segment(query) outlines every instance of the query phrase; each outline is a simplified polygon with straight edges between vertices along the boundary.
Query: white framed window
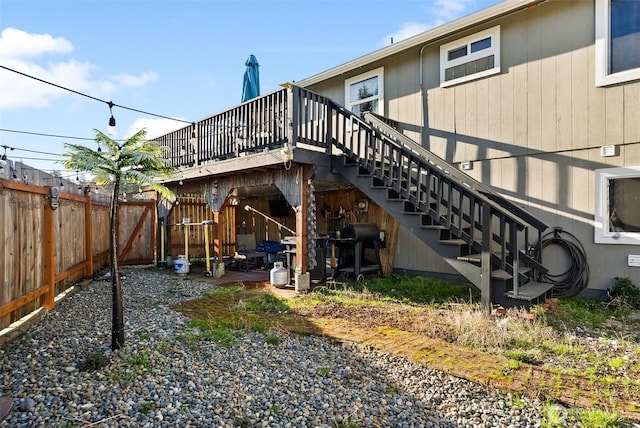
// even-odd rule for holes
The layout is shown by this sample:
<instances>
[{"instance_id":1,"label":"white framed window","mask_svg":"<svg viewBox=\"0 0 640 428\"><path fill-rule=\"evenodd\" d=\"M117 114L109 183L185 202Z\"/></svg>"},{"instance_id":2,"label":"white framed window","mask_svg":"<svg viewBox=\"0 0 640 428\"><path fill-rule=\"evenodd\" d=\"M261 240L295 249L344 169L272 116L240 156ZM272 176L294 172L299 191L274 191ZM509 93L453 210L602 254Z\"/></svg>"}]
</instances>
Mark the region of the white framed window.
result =
<instances>
[{"instance_id":1,"label":"white framed window","mask_svg":"<svg viewBox=\"0 0 640 428\"><path fill-rule=\"evenodd\" d=\"M595 208L594 239L596 243L640 245L640 167L609 168L595 170Z\"/></svg>"},{"instance_id":2,"label":"white framed window","mask_svg":"<svg viewBox=\"0 0 640 428\"><path fill-rule=\"evenodd\" d=\"M445 87L499 73L500 69L500 26L496 26L486 30L441 46L440 51L440 86Z\"/></svg>"},{"instance_id":3,"label":"white framed window","mask_svg":"<svg viewBox=\"0 0 640 428\"><path fill-rule=\"evenodd\" d=\"M595 20L596 86L604 86L640 79L640 2L636 0L595 0Z\"/></svg>"},{"instance_id":4,"label":"white framed window","mask_svg":"<svg viewBox=\"0 0 640 428\"><path fill-rule=\"evenodd\" d=\"M360 117L366 111L370 111L384 116L384 91L383 76L384 68L382 67L366 73L356 76L345 81L345 103L347 108Z\"/></svg>"}]
</instances>

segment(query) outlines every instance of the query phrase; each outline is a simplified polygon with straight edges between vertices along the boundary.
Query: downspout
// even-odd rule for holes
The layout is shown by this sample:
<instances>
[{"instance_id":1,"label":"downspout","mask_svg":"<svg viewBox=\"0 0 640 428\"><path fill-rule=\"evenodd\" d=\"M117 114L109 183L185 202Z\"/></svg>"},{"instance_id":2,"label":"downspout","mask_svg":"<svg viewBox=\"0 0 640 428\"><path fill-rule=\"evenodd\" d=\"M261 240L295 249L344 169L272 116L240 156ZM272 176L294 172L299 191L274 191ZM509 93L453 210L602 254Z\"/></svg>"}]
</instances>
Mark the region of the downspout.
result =
<instances>
[{"instance_id":1,"label":"downspout","mask_svg":"<svg viewBox=\"0 0 640 428\"><path fill-rule=\"evenodd\" d=\"M425 48L432 45L436 43L436 41L431 41L421 47L419 55L419 85L421 105L421 126L420 141L420 145L424 147L423 143L424 139L424 133L425 121L424 116L426 111L425 106L424 86L423 67L423 53Z\"/></svg>"}]
</instances>

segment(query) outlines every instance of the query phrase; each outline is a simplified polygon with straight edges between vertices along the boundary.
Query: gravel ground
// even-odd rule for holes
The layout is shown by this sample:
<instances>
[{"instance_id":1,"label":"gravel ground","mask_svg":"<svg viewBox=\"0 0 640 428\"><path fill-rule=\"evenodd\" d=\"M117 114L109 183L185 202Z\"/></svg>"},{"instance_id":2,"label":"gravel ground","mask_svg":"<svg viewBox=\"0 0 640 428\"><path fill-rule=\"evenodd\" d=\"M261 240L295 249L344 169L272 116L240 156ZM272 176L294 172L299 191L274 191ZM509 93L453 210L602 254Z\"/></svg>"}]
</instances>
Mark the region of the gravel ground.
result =
<instances>
[{"instance_id":1,"label":"gravel ground","mask_svg":"<svg viewBox=\"0 0 640 428\"><path fill-rule=\"evenodd\" d=\"M20 338L0 350L1 393L14 399L14 412L0 427L74 427L85 426L108 427L471 427L539 427L543 403L525 398L516 398L485 387L429 369L401 358L323 337L278 333L279 343L269 344L268 335L251 332L237 333L238 343L231 347L220 346L209 340L194 341L195 331L187 327L187 317L168 308L169 304L198 296L216 286L149 268L128 268L123 282L126 331L126 347L116 352L110 352L111 302L109 281L95 281L60 302L55 309ZM106 355L107 365L95 370L84 370L82 365L96 360Z\"/></svg>"}]
</instances>

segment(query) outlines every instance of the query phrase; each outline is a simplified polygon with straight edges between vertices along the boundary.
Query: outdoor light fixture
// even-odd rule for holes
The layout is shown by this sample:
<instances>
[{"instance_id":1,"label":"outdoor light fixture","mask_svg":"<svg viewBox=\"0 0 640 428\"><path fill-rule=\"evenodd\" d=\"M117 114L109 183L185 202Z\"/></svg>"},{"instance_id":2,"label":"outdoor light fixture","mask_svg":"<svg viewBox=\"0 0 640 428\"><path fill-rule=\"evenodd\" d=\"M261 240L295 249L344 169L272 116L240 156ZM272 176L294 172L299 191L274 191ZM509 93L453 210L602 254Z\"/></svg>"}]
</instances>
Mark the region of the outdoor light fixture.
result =
<instances>
[{"instance_id":1,"label":"outdoor light fixture","mask_svg":"<svg viewBox=\"0 0 640 428\"><path fill-rule=\"evenodd\" d=\"M116 134L116 121L114 117L112 112L112 108L114 105L114 103L110 101L106 104L108 104L110 111L111 116L110 116L108 124L108 132L111 136Z\"/></svg>"}]
</instances>

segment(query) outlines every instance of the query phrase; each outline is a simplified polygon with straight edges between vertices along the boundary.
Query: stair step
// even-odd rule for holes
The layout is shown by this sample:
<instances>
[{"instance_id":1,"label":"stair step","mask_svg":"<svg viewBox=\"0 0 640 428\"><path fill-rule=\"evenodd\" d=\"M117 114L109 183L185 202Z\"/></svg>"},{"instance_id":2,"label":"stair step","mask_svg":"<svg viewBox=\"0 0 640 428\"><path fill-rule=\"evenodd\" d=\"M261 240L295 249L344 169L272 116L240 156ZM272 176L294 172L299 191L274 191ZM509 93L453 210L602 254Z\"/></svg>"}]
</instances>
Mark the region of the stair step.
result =
<instances>
[{"instance_id":1,"label":"stair step","mask_svg":"<svg viewBox=\"0 0 640 428\"><path fill-rule=\"evenodd\" d=\"M438 224L434 224L430 225L421 225L422 230L423 229L432 230L446 230L446 227Z\"/></svg>"},{"instance_id":2,"label":"stair step","mask_svg":"<svg viewBox=\"0 0 640 428\"><path fill-rule=\"evenodd\" d=\"M546 295L550 295L547 297L551 297L553 286L552 284L535 282L530 282L520 286L517 295L515 295L514 291L509 291L505 293L505 297L519 300L530 301L534 300Z\"/></svg>"},{"instance_id":3,"label":"stair step","mask_svg":"<svg viewBox=\"0 0 640 428\"><path fill-rule=\"evenodd\" d=\"M464 245L468 245L468 243L462 239L445 239L447 240L443 240L437 241L440 243L445 245L460 246Z\"/></svg>"}]
</instances>

